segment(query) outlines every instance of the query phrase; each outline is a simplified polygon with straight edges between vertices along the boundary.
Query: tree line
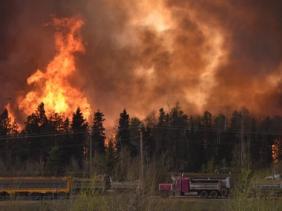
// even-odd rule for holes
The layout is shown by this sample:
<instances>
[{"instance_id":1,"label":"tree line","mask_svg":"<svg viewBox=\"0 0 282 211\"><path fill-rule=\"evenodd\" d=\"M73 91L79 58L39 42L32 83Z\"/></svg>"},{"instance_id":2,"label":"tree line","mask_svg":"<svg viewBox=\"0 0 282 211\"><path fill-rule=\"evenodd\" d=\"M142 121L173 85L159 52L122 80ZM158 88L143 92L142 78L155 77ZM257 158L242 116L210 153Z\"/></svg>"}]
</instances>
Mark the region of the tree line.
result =
<instances>
[{"instance_id":1,"label":"tree line","mask_svg":"<svg viewBox=\"0 0 282 211\"><path fill-rule=\"evenodd\" d=\"M89 161L93 159L93 171L114 175L120 179L125 178L126 170L130 167L128 160L138 160L140 152L140 134L142 133L145 166L151 163L158 163L170 171L206 172L223 171L232 167L267 168L272 164L274 152L277 160L281 159L281 153L273 150L273 145L281 147L282 116L269 116L262 118L254 116L246 109L235 111L229 116L222 114L214 115L207 111L200 115L187 115L178 104L168 111L162 108L156 113L150 114L142 121L135 117L131 117L124 109L120 114L117 127L114 133L107 137L104 125L105 115L99 110L94 113L92 122L87 122L79 108L74 112L71 119L55 113L49 116L46 115L43 102L31 115L27 116L22 130L18 131L16 123L12 122L7 109L4 109L0 116L0 168L5 169L2 173L11 174L24 166L28 166L39 175L61 175L72 174L81 176L89 174Z\"/></svg>"}]
</instances>

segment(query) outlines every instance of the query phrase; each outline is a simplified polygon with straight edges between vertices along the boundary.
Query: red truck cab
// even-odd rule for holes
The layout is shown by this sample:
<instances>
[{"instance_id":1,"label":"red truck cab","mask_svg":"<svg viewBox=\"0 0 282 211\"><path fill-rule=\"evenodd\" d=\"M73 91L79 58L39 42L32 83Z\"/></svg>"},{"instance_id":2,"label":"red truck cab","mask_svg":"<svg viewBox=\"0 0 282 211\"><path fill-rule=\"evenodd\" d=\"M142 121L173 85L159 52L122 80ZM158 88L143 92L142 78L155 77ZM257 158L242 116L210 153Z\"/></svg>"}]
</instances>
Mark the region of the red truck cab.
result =
<instances>
[{"instance_id":1,"label":"red truck cab","mask_svg":"<svg viewBox=\"0 0 282 211\"><path fill-rule=\"evenodd\" d=\"M178 195L186 195L184 194L190 192L190 188L189 190L190 184L189 177L184 177L186 176L180 175L182 176L172 177L173 183L163 183L159 184L159 191L164 195L171 195L169 194Z\"/></svg>"},{"instance_id":2,"label":"red truck cab","mask_svg":"<svg viewBox=\"0 0 282 211\"><path fill-rule=\"evenodd\" d=\"M189 178L187 177L182 176L176 180L175 183L175 194L186 195L184 194L190 192L190 185Z\"/></svg>"}]
</instances>

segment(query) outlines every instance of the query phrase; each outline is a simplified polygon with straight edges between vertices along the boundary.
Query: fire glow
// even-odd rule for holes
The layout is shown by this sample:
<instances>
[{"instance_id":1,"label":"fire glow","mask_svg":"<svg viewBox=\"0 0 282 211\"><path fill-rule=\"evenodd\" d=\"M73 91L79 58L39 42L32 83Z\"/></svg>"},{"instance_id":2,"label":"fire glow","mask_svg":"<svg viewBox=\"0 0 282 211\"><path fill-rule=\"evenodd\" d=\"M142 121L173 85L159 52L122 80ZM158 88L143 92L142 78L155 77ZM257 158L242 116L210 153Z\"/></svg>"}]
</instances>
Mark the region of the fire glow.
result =
<instances>
[{"instance_id":1,"label":"fire glow","mask_svg":"<svg viewBox=\"0 0 282 211\"><path fill-rule=\"evenodd\" d=\"M4 14L1 38L0 66L2 81L0 90L2 106L10 104L9 108L18 122L23 123L25 117L35 111L39 103L44 102L47 114L57 112L69 117L76 108L80 107L85 117L89 116L94 107L105 113L107 125L114 126L119 113L125 108L131 115L143 119L150 113L162 107L168 110L178 101L184 111L190 114L201 114L205 111L228 114L243 107L259 117L267 115L281 115L282 65L282 52L278 45L281 41L280 10L266 3L256 4L241 0L237 5L230 1L197 1L173 0L79 1L71 0L66 8L57 1L38 3L15 3L14 8ZM55 29L55 42L49 40L51 29ZM44 24L50 20L50 15L61 18L53 20L46 28ZM260 15L265 8L271 9L267 15ZM79 34L83 26L83 41ZM84 48L83 43L87 43L87 53ZM20 11L14 17L14 11Z\"/></svg>"},{"instance_id":2,"label":"fire glow","mask_svg":"<svg viewBox=\"0 0 282 211\"><path fill-rule=\"evenodd\" d=\"M70 117L79 106L82 111L85 118L89 118L91 110L88 100L82 91L75 87L70 83L70 79L76 71L75 57L74 53L83 53L85 50L80 37L79 32L84 23L80 18L65 18L63 19L54 19L53 23L57 30L55 36L56 54L51 62L47 66L46 71L38 70L27 79L27 85L32 86L32 90L25 94L25 96L19 98L19 109L28 115L32 113L41 102L44 102L47 115L54 113L64 114L66 117Z\"/></svg>"}]
</instances>

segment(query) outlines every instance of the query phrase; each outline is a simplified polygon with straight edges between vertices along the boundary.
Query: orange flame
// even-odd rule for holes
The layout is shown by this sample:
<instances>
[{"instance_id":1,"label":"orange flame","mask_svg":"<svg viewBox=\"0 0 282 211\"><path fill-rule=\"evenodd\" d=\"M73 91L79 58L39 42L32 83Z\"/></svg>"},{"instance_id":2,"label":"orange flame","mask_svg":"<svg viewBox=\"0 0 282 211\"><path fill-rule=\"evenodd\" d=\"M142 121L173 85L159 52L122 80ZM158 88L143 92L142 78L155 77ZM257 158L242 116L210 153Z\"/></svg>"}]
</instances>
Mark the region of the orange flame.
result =
<instances>
[{"instance_id":1,"label":"orange flame","mask_svg":"<svg viewBox=\"0 0 282 211\"><path fill-rule=\"evenodd\" d=\"M272 157L273 163L278 163L280 158L281 158L282 148L282 139L276 139L272 145Z\"/></svg>"},{"instance_id":2,"label":"orange flame","mask_svg":"<svg viewBox=\"0 0 282 211\"><path fill-rule=\"evenodd\" d=\"M33 112L42 101L45 105L45 108L47 115L53 112L63 114L69 118L76 109L76 108L80 107L83 113L85 118L89 118L91 110L88 100L82 91L75 87L74 88L70 82L70 77L76 72L75 56L74 54L79 52L83 53L85 50L80 37L79 32L84 23L80 18L66 18L62 19L54 19L53 23L59 31L55 35L56 54L52 61L47 66L46 71L38 70L27 79L27 84L32 85L34 89L30 91L23 97L19 97L19 109L23 111L27 115Z\"/></svg>"},{"instance_id":3,"label":"orange flame","mask_svg":"<svg viewBox=\"0 0 282 211\"><path fill-rule=\"evenodd\" d=\"M8 117L10 121L11 126L13 131L11 132L13 133L17 131L21 131L23 129L22 125L17 123L16 118L16 116L13 109L12 108L10 103L8 103L5 107L7 110L9 115Z\"/></svg>"},{"instance_id":4,"label":"orange flame","mask_svg":"<svg viewBox=\"0 0 282 211\"><path fill-rule=\"evenodd\" d=\"M13 111L9 102L5 107L7 109L9 116L11 122L16 122L16 119Z\"/></svg>"}]
</instances>

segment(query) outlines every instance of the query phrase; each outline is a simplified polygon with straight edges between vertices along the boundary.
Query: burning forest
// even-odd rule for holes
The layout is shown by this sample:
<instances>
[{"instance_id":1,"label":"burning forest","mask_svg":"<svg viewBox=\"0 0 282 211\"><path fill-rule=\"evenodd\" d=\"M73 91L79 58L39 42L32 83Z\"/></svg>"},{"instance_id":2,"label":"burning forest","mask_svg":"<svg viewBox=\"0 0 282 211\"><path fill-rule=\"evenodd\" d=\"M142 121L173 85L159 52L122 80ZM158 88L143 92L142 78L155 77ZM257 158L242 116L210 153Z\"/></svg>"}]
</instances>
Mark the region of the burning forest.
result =
<instances>
[{"instance_id":1,"label":"burning forest","mask_svg":"<svg viewBox=\"0 0 282 211\"><path fill-rule=\"evenodd\" d=\"M134 180L140 177L140 170L131 163L139 165L139 159L151 165L162 166L161 172L183 171L208 173L225 171L236 172L240 169L269 169L282 172L280 161L282 157L282 18L282 4L276 1L252 0L196 0L120 0L71 0L25 1L9 0L0 5L0 109L0 169L3 176L12 175L60 176L71 175L84 177L93 174L107 174L118 180Z\"/></svg>"},{"instance_id":2,"label":"burning forest","mask_svg":"<svg viewBox=\"0 0 282 211\"><path fill-rule=\"evenodd\" d=\"M78 18L66 19L54 19L53 23L59 32L55 33L56 55L48 65L46 71L38 70L35 73L28 77L27 81L28 85L34 87L30 91L23 96L20 96L17 101L19 106L19 110L27 115L32 113L40 103L44 103L47 114L56 113L65 115L70 118L72 114L79 106L81 108L85 117L89 118L91 110L90 105L87 99L81 91L71 85L69 81L76 70L77 72L74 53L84 52L84 48L82 42L78 36L78 33L84 23Z\"/></svg>"},{"instance_id":3,"label":"burning forest","mask_svg":"<svg viewBox=\"0 0 282 211\"><path fill-rule=\"evenodd\" d=\"M217 113L231 114L231 111L245 107L257 116L281 115L281 21L279 7L274 3L243 1L239 3L232 1L223 2L158 0L153 2L148 0L123 2L92 0L84 0L79 3L72 1L64 4L53 1L32 3L12 1L5 3L2 9L0 66L1 70L1 104L3 108L8 104L20 122L43 101L47 112L64 112L68 117L79 105L86 116L90 116L91 111L99 108L105 112L109 126L113 126L115 117L125 107L135 116L143 118L149 113L163 107L169 108L178 101L188 113L199 114L207 110Z\"/></svg>"}]
</instances>

